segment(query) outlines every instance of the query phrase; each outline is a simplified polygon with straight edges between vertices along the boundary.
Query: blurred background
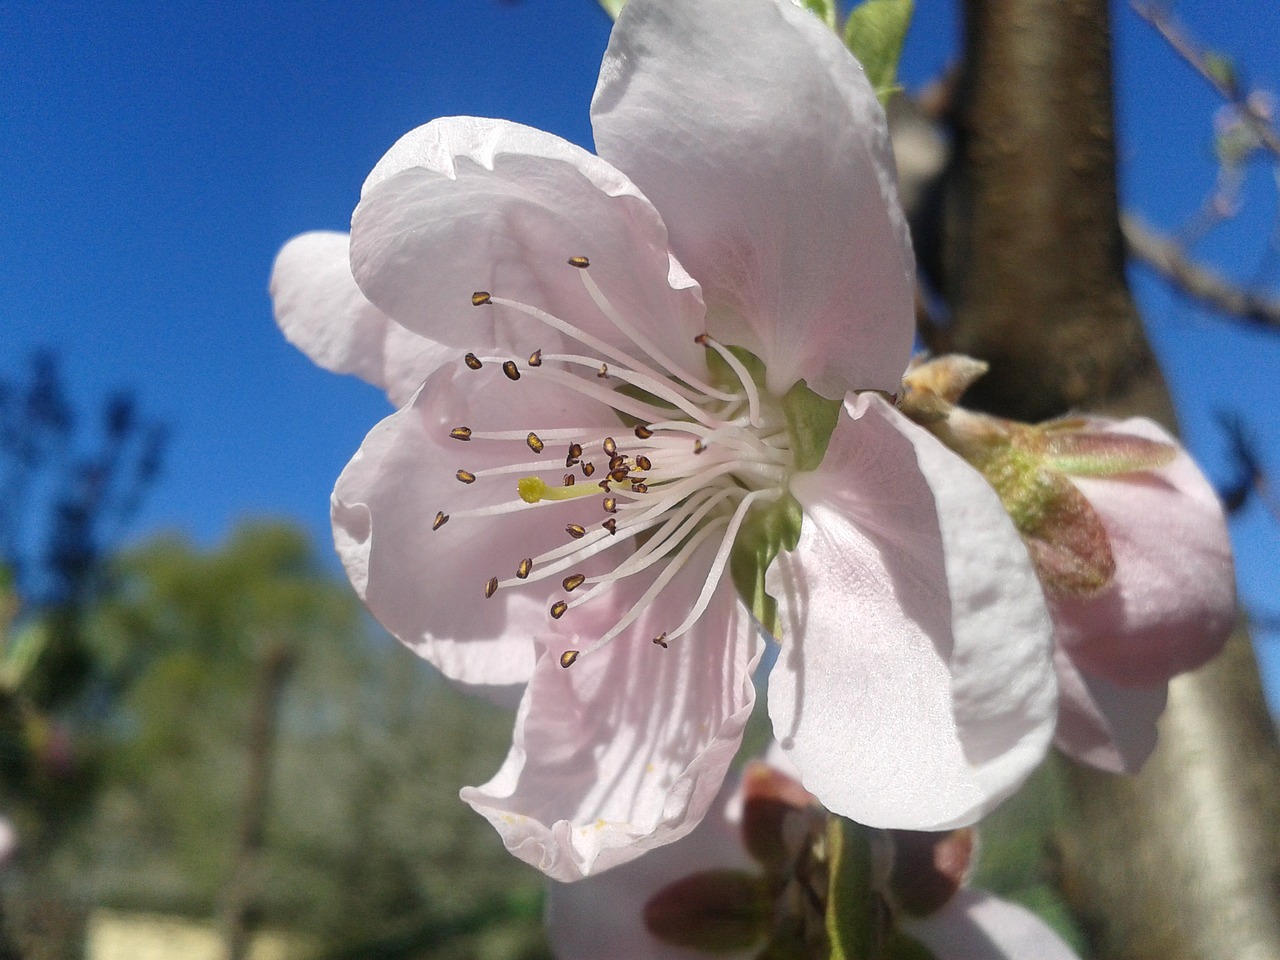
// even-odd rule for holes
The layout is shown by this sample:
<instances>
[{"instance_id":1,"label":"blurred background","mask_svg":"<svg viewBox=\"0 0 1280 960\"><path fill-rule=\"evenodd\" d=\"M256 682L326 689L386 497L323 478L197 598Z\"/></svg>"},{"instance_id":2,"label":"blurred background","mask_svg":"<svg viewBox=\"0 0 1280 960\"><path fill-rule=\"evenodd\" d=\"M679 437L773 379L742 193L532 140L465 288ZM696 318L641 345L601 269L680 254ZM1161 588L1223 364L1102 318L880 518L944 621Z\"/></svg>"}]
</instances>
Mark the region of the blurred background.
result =
<instances>
[{"instance_id":1,"label":"blurred background","mask_svg":"<svg viewBox=\"0 0 1280 960\"><path fill-rule=\"evenodd\" d=\"M456 799L457 788L489 779L509 746L511 715L455 693L362 614L332 555L327 501L334 478L389 406L373 387L319 371L275 330L265 287L276 250L304 229L346 229L365 174L398 136L436 116L462 114L514 118L591 147L588 105L611 20L592 0L440 0L359 6L339 3L1 3L0 12L0 556L4 570L0 600L0 810L12 836L0 836L1 958L207 957L358 958L542 957L541 878L509 857L492 831ZM1245 136L1210 88L1130 6L1113 5L1121 206L1149 230L1241 291L1272 299L1280 282L1276 161ZM1213 311L1137 259L1129 277L1174 394L1185 440L1231 507L1241 589L1272 710L1280 710L1280 495L1269 481L1280 462L1280 323ZM986 885L1031 904L1075 935L1051 888L1046 837L1059 802L1051 767L1009 808L985 845ZM1280 6L1186 0L1175 9L1183 25L1263 98L1280 89ZM951 0L919 0L901 67L906 91L927 104L960 54L960 25ZM946 160L946 126L928 121L924 157Z\"/></svg>"}]
</instances>

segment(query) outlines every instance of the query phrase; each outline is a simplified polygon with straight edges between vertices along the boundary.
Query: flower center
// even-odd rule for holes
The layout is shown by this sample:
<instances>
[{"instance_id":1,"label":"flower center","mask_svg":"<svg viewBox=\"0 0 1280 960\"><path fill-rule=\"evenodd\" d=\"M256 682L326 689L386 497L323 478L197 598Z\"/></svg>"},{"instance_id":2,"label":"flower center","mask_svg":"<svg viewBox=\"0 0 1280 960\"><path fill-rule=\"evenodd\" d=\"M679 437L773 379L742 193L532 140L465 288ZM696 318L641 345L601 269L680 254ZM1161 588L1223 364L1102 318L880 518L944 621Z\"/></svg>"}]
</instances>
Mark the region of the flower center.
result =
<instances>
[{"instance_id":1,"label":"flower center","mask_svg":"<svg viewBox=\"0 0 1280 960\"><path fill-rule=\"evenodd\" d=\"M582 353L532 353L523 364L506 357L467 354L463 361L472 371L497 362L509 380L538 377L615 411L619 428L590 434L559 428L485 432L458 425L449 435L462 442L522 440L537 458L476 470L457 470L459 483L514 482L513 499L453 515L480 516L534 509L563 501L581 501L582 516L565 527L566 541L550 545L542 554L521 559L512 577L493 576L483 585L486 598L510 587L544 581L559 582L548 608L556 621L628 579L660 568L644 592L588 647L563 652L559 661L565 667L616 639L647 610L708 540L718 544L701 592L685 616L651 641L663 649L693 628L705 612L727 568L735 541L753 506L782 499L795 463L786 413L779 401L761 392L744 358L704 333L694 339L708 351L715 385L675 362L612 305L589 274L586 256L568 259L600 313L638 350L633 354L536 307L479 290L471 304L515 310L581 344ZM533 472L546 470L545 455L565 453L565 472L558 486ZM586 560L610 553L618 559L602 572L585 573ZM433 528L441 528L451 516L441 511Z\"/></svg>"}]
</instances>

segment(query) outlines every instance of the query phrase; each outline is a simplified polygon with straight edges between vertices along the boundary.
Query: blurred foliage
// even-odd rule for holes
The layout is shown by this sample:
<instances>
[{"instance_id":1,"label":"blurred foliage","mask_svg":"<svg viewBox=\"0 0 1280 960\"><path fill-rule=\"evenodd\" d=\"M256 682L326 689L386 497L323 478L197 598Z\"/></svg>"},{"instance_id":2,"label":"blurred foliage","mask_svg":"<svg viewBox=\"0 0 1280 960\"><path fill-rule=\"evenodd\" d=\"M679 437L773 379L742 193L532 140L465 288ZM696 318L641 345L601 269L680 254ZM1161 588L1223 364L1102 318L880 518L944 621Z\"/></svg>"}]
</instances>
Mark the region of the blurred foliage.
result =
<instances>
[{"instance_id":1,"label":"blurred foliage","mask_svg":"<svg viewBox=\"0 0 1280 960\"><path fill-rule=\"evenodd\" d=\"M540 929L541 877L509 856L490 827L456 798L460 785L483 782L496 770L509 744L511 713L456 693L416 658L370 627L350 589L322 572L303 533L280 523L241 526L220 549L203 553L178 538L160 539L130 551L111 566L114 589L86 617L85 632L111 676L132 676L105 724L101 792L95 813L47 863L49 886L75 902L206 918L216 916L233 864L246 775L247 713L258 665L269 649L286 644L297 661L284 688L273 759L264 849L257 871L256 922L305 932L332 958L528 958L545 956Z\"/></svg>"}]
</instances>

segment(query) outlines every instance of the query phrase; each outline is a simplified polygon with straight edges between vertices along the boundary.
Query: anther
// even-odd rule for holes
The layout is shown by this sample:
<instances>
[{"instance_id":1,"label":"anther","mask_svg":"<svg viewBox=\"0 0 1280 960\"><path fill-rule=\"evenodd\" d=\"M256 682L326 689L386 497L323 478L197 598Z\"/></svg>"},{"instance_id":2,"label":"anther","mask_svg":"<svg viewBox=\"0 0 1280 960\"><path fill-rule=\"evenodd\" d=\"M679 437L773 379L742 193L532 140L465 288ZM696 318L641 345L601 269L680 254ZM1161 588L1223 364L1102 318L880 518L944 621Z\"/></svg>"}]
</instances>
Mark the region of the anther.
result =
<instances>
[{"instance_id":1,"label":"anther","mask_svg":"<svg viewBox=\"0 0 1280 960\"><path fill-rule=\"evenodd\" d=\"M528 359L528 365L531 367L538 367L542 365L542 352L540 348L531 354Z\"/></svg>"},{"instance_id":2,"label":"anther","mask_svg":"<svg viewBox=\"0 0 1280 960\"><path fill-rule=\"evenodd\" d=\"M647 477L637 474L629 476L629 480L631 481L633 488L638 485L643 485L647 483Z\"/></svg>"},{"instance_id":3,"label":"anther","mask_svg":"<svg viewBox=\"0 0 1280 960\"><path fill-rule=\"evenodd\" d=\"M623 482L628 478L629 470L625 466L611 471L609 475L610 479L616 482Z\"/></svg>"},{"instance_id":4,"label":"anther","mask_svg":"<svg viewBox=\"0 0 1280 960\"><path fill-rule=\"evenodd\" d=\"M665 649L669 646L666 639L667 635L665 631L651 639L653 643Z\"/></svg>"},{"instance_id":5,"label":"anther","mask_svg":"<svg viewBox=\"0 0 1280 960\"><path fill-rule=\"evenodd\" d=\"M599 378L604 379L608 379L608 367L607 363L601 363L596 375Z\"/></svg>"},{"instance_id":6,"label":"anther","mask_svg":"<svg viewBox=\"0 0 1280 960\"><path fill-rule=\"evenodd\" d=\"M464 357L464 361L467 367L473 370L478 370L482 368L483 364L474 353L467 353Z\"/></svg>"},{"instance_id":7,"label":"anther","mask_svg":"<svg viewBox=\"0 0 1280 960\"><path fill-rule=\"evenodd\" d=\"M636 468L645 471L652 469L652 461L647 457L642 455L635 458L635 464Z\"/></svg>"},{"instance_id":8,"label":"anther","mask_svg":"<svg viewBox=\"0 0 1280 960\"><path fill-rule=\"evenodd\" d=\"M584 477L590 477L595 471L594 463L590 462L582 462L581 467Z\"/></svg>"},{"instance_id":9,"label":"anther","mask_svg":"<svg viewBox=\"0 0 1280 960\"><path fill-rule=\"evenodd\" d=\"M468 484L475 482L476 476L472 473L464 469L459 469L456 473L456 479L463 483Z\"/></svg>"},{"instance_id":10,"label":"anther","mask_svg":"<svg viewBox=\"0 0 1280 960\"><path fill-rule=\"evenodd\" d=\"M565 578L562 582L562 586L566 591L571 592L581 586L586 580L586 575L579 573Z\"/></svg>"},{"instance_id":11,"label":"anther","mask_svg":"<svg viewBox=\"0 0 1280 960\"><path fill-rule=\"evenodd\" d=\"M533 452L541 454L545 446L543 442L534 432L530 432L527 436L526 443Z\"/></svg>"},{"instance_id":12,"label":"anther","mask_svg":"<svg viewBox=\"0 0 1280 960\"><path fill-rule=\"evenodd\" d=\"M471 302L473 306L479 306L491 303L491 294L486 291L476 291L471 296Z\"/></svg>"},{"instance_id":13,"label":"anther","mask_svg":"<svg viewBox=\"0 0 1280 960\"><path fill-rule=\"evenodd\" d=\"M575 478L573 474L569 473L563 475L563 480L562 485L566 487L573 486L575 483Z\"/></svg>"},{"instance_id":14,"label":"anther","mask_svg":"<svg viewBox=\"0 0 1280 960\"><path fill-rule=\"evenodd\" d=\"M566 467L570 467L579 461L582 456L583 450L581 445L577 443L572 443L569 448L566 458Z\"/></svg>"},{"instance_id":15,"label":"anther","mask_svg":"<svg viewBox=\"0 0 1280 960\"><path fill-rule=\"evenodd\" d=\"M639 439L646 440L653 436L653 431L648 427L642 424L638 424L634 429L635 436Z\"/></svg>"},{"instance_id":16,"label":"anther","mask_svg":"<svg viewBox=\"0 0 1280 960\"><path fill-rule=\"evenodd\" d=\"M451 438L462 441L470 441L472 434L471 428L460 426L452 429L449 435Z\"/></svg>"},{"instance_id":17,"label":"anther","mask_svg":"<svg viewBox=\"0 0 1280 960\"><path fill-rule=\"evenodd\" d=\"M441 528L449 520L449 516L441 511L437 513L432 525L432 530L435 531Z\"/></svg>"},{"instance_id":18,"label":"anther","mask_svg":"<svg viewBox=\"0 0 1280 960\"><path fill-rule=\"evenodd\" d=\"M486 598L491 598L496 592L498 588L499 579L495 576L487 580L484 590L484 594Z\"/></svg>"},{"instance_id":19,"label":"anther","mask_svg":"<svg viewBox=\"0 0 1280 960\"><path fill-rule=\"evenodd\" d=\"M532 570L533 564L532 558L523 558L520 562L517 568L516 576L520 579L526 579L530 574Z\"/></svg>"},{"instance_id":20,"label":"anther","mask_svg":"<svg viewBox=\"0 0 1280 960\"><path fill-rule=\"evenodd\" d=\"M608 513L616 513L617 507L617 502L615 497L606 497L603 501L603 509Z\"/></svg>"},{"instance_id":21,"label":"anther","mask_svg":"<svg viewBox=\"0 0 1280 960\"><path fill-rule=\"evenodd\" d=\"M605 453L612 458L617 455L617 447L616 442L613 437L606 437L603 443L603 448Z\"/></svg>"},{"instance_id":22,"label":"anther","mask_svg":"<svg viewBox=\"0 0 1280 960\"><path fill-rule=\"evenodd\" d=\"M701 454L705 450L705 446L701 439L696 439L693 446L693 454Z\"/></svg>"},{"instance_id":23,"label":"anther","mask_svg":"<svg viewBox=\"0 0 1280 960\"><path fill-rule=\"evenodd\" d=\"M636 493L643 494L648 492L648 485L642 482L634 482L631 487L631 490Z\"/></svg>"},{"instance_id":24,"label":"anther","mask_svg":"<svg viewBox=\"0 0 1280 960\"><path fill-rule=\"evenodd\" d=\"M589 259L584 256L573 256L567 261L569 265L582 269L587 269L590 265Z\"/></svg>"},{"instance_id":25,"label":"anther","mask_svg":"<svg viewBox=\"0 0 1280 960\"><path fill-rule=\"evenodd\" d=\"M568 605L565 601L561 600L555 602L550 608L550 614L553 619L560 619L568 609Z\"/></svg>"},{"instance_id":26,"label":"anther","mask_svg":"<svg viewBox=\"0 0 1280 960\"><path fill-rule=\"evenodd\" d=\"M578 658L579 654L579 650L567 650L559 658L560 665L564 668L570 667Z\"/></svg>"},{"instance_id":27,"label":"anther","mask_svg":"<svg viewBox=\"0 0 1280 960\"><path fill-rule=\"evenodd\" d=\"M566 525L566 531L572 538L577 539L584 537L586 532L584 527L578 524L571 523Z\"/></svg>"},{"instance_id":28,"label":"anther","mask_svg":"<svg viewBox=\"0 0 1280 960\"><path fill-rule=\"evenodd\" d=\"M617 520L611 517L602 522L602 526L612 535L616 535Z\"/></svg>"},{"instance_id":29,"label":"anther","mask_svg":"<svg viewBox=\"0 0 1280 960\"><path fill-rule=\"evenodd\" d=\"M519 380L521 375L514 360L505 360L502 366L503 372L510 380L515 381Z\"/></svg>"},{"instance_id":30,"label":"anther","mask_svg":"<svg viewBox=\"0 0 1280 960\"><path fill-rule=\"evenodd\" d=\"M694 339L695 343L702 346L707 346L710 338L708 333L703 333L698 335Z\"/></svg>"},{"instance_id":31,"label":"anther","mask_svg":"<svg viewBox=\"0 0 1280 960\"><path fill-rule=\"evenodd\" d=\"M610 483L608 478L598 481L598 485L602 491L606 492L606 493L610 491Z\"/></svg>"},{"instance_id":32,"label":"anther","mask_svg":"<svg viewBox=\"0 0 1280 960\"><path fill-rule=\"evenodd\" d=\"M619 455L614 455L611 459L609 465L611 471L617 470L621 468L625 465L625 458Z\"/></svg>"}]
</instances>

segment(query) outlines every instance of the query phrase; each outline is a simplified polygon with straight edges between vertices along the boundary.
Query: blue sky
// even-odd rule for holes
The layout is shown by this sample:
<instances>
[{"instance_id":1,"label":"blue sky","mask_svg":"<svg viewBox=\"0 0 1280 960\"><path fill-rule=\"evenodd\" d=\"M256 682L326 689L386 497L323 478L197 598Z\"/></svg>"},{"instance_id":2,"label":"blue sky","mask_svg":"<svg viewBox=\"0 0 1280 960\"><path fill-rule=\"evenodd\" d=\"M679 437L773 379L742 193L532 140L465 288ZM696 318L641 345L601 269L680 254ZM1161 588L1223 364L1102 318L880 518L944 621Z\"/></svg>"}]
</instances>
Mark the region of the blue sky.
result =
<instances>
[{"instance_id":1,"label":"blue sky","mask_svg":"<svg viewBox=\"0 0 1280 960\"><path fill-rule=\"evenodd\" d=\"M175 436L165 474L135 526L136 536L174 526L211 545L243 516L286 514L328 541L328 495L334 479L369 428L388 411L382 396L357 381L324 374L284 342L271 321L266 283L274 253L290 235L312 228L345 229L365 174L400 134L438 115L467 114L513 118L590 146L588 106L610 23L591 0L442 0L380 3L158 2L37 3L0 1L0 378L18 375L33 349L47 345L59 354L71 391L83 408L120 386L135 389L144 412L170 422ZM1215 180L1209 132L1216 99L1125 6L1116 6L1116 55L1123 201L1163 229L1172 231L1192 217ZM1224 323L1176 297L1140 269L1132 276L1153 338L1175 391L1187 441L1220 484L1232 476L1220 414L1239 414L1280 476L1280 336ZM1186 22L1206 43L1234 54L1246 78L1280 92L1280 4L1195 1L1178 6ZM1275 183L1261 163L1249 171L1243 213L1196 250L1240 280L1257 276L1276 217ZM1244 599L1254 608L1280 620L1280 533L1256 497L1234 525ZM953 3L920 0L902 71L909 87L933 77L954 56L958 28ZM1273 703L1280 710L1279 631L1263 638Z\"/></svg>"}]
</instances>

